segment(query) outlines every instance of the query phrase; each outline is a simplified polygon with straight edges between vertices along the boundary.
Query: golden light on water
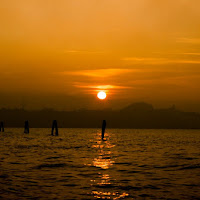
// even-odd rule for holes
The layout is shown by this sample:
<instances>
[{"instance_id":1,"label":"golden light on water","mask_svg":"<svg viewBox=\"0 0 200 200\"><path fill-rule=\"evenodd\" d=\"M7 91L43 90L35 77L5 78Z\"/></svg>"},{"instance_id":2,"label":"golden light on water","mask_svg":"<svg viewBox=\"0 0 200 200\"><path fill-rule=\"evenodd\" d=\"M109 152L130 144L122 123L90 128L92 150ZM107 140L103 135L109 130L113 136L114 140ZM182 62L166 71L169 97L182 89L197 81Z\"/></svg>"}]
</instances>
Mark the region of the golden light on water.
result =
<instances>
[{"instance_id":1,"label":"golden light on water","mask_svg":"<svg viewBox=\"0 0 200 200\"><path fill-rule=\"evenodd\" d=\"M120 199L124 199L124 198L129 196L129 194L125 193L125 192L121 194L120 194L117 192L104 192L92 191L92 195L93 194L95 199L111 199L115 200Z\"/></svg>"},{"instance_id":2,"label":"golden light on water","mask_svg":"<svg viewBox=\"0 0 200 200\"><path fill-rule=\"evenodd\" d=\"M113 161L109 158L104 158L102 155L100 156L99 157L94 159L93 161L93 165L96 167L103 169L107 169L111 166L113 165L114 161Z\"/></svg>"},{"instance_id":3,"label":"golden light on water","mask_svg":"<svg viewBox=\"0 0 200 200\"><path fill-rule=\"evenodd\" d=\"M97 150L97 154L95 158L93 159L92 163L87 166L93 166L101 169L98 174L98 178L91 180L91 188L96 186L100 189L98 190L92 190L91 195L93 195L94 199L111 199L115 200L122 199L129 197L129 194L124 192L125 193L122 193L113 188L116 183L117 182L116 177L111 177L108 170L110 168L115 164L115 160L112 155L113 153L113 148L116 146L110 142L110 134L106 132L105 136L107 139L106 141L102 141L101 138L101 134L100 132L93 138L96 140L92 141L95 143L91 146L96 150Z\"/></svg>"},{"instance_id":4,"label":"golden light on water","mask_svg":"<svg viewBox=\"0 0 200 200\"><path fill-rule=\"evenodd\" d=\"M97 96L100 100L104 100L106 97L107 96L105 92L104 91L100 91L97 95Z\"/></svg>"}]
</instances>

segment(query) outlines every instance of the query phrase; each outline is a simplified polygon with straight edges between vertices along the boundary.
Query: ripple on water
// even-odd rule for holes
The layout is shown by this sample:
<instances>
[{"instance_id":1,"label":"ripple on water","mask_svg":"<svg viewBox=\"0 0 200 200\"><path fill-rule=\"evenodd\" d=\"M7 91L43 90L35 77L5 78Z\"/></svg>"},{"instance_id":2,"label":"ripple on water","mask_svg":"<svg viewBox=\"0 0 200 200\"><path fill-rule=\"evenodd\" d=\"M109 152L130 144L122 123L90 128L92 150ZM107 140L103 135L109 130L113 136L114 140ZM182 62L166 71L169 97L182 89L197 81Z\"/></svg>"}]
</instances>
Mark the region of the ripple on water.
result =
<instances>
[{"instance_id":1,"label":"ripple on water","mask_svg":"<svg viewBox=\"0 0 200 200\"><path fill-rule=\"evenodd\" d=\"M200 168L200 164L194 164L196 165L191 165L184 167L183 167L178 170L186 170L199 169Z\"/></svg>"},{"instance_id":2,"label":"ripple on water","mask_svg":"<svg viewBox=\"0 0 200 200\"><path fill-rule=\"evenodd\" d=\"M68 166L64 163L56 163L54 164L42 164L35 167L37 169L50 168L56 168Z\"/></svg>"},{"instance_id":3,"label":"ripple on water","mask_svg":"<svg viewBox=\"0 0 200 200\"><path fill-rule=\"evenodd\" d=\"M30 135L24 135L22 129L13 129L12 134L0 134L0 173L0 199L63 199L140 199L200 199L198 189L199 185L200 153L199 155L200 133L191 131L185 132L181 130L174 131L172 130L107 130L105 137L106 141L101 141L101 132L96 129L60 129L59 137L49 137L50 132L49 129L39 129L31 130Z\"/></svg>"}]
</instances>

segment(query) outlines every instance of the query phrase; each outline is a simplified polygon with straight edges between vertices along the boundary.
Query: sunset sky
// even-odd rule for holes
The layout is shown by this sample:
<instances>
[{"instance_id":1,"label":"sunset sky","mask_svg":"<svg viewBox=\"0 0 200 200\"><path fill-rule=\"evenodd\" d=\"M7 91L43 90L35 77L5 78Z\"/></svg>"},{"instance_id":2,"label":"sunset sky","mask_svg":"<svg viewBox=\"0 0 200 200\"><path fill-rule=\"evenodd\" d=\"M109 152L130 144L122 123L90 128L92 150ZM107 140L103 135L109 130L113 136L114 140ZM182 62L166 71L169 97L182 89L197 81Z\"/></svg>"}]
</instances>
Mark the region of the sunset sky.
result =
<instances>
[{"instance_id":1,"label":"sunset sky","mask_svg":"<svg viewBox=\"0 0 200 200\"><path fill-rule=\"evenodd\" d=\"M168 107L174 104L181 109L195 111L200 111L200 0L71 0L0 0L0 107L8 107L13 108L23 106L28 109L54 108L61 110L77 109L82 108L96 109L108 107L119 108L134 102L142 101L151 103L156 107ZM99 90L107 91L107 99L103 101L97 99L96 95Z\"/></svg>"}]
</instances>

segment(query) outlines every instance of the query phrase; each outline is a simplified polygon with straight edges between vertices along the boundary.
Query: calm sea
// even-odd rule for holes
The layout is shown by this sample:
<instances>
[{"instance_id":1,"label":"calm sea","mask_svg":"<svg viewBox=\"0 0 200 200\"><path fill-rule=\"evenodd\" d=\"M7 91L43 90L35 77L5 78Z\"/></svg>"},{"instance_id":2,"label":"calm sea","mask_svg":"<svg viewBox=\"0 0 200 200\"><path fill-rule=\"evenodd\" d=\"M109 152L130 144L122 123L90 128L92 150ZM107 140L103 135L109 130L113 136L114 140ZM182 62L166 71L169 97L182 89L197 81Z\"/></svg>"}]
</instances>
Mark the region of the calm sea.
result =
<instances>
[{"instance_id":1,"label":"calm sea","mask_svg":"<svg viewBox=\"0 0 200 200\"><path fill-rule=\"evenodd\" d=\"M50 129L30 129L29 135L23 133L23 129L6 129L6 133L0 133L0 199L89 199L181 199L200 199L200 130L131 130L107 129L105 136L107 141L101 141L101 134L100 129L59 129L59 137L50 136Z\"/></svg>"}]
</instances>

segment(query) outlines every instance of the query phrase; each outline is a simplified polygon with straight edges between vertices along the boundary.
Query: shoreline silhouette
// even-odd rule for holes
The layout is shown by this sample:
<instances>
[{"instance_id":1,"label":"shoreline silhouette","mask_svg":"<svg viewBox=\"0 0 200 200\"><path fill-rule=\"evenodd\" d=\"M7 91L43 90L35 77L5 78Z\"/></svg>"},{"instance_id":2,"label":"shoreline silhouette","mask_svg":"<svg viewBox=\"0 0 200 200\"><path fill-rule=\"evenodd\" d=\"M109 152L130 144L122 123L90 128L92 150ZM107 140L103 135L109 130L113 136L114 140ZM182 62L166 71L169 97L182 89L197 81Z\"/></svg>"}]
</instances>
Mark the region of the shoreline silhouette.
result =
<instances>
[{"instance_id":1,"label":"shoreline silhouette","mask_svg":"<svg viewBox=\"0 0 200 200\"><path fill-rule=\"evenodd\" d=\"M0 109L0 119L6 123L6 127L22 127L22 122L28 119L30 123L32 128L46 128L51 127L53 119L56 119L59 123L59 128L100 128L99 123L104 117L109 123L108 128L117 128L124 129L122 128L135 129L200 129L200 114L193 112L186 112L177 110L174 106L166 109L154 109L151 104L143 103L135 103L120 110L90 110L68 111L56 111L51 109L47 109L36 111L29 111L22 109Z\"/></svg>"}]
</instances>

